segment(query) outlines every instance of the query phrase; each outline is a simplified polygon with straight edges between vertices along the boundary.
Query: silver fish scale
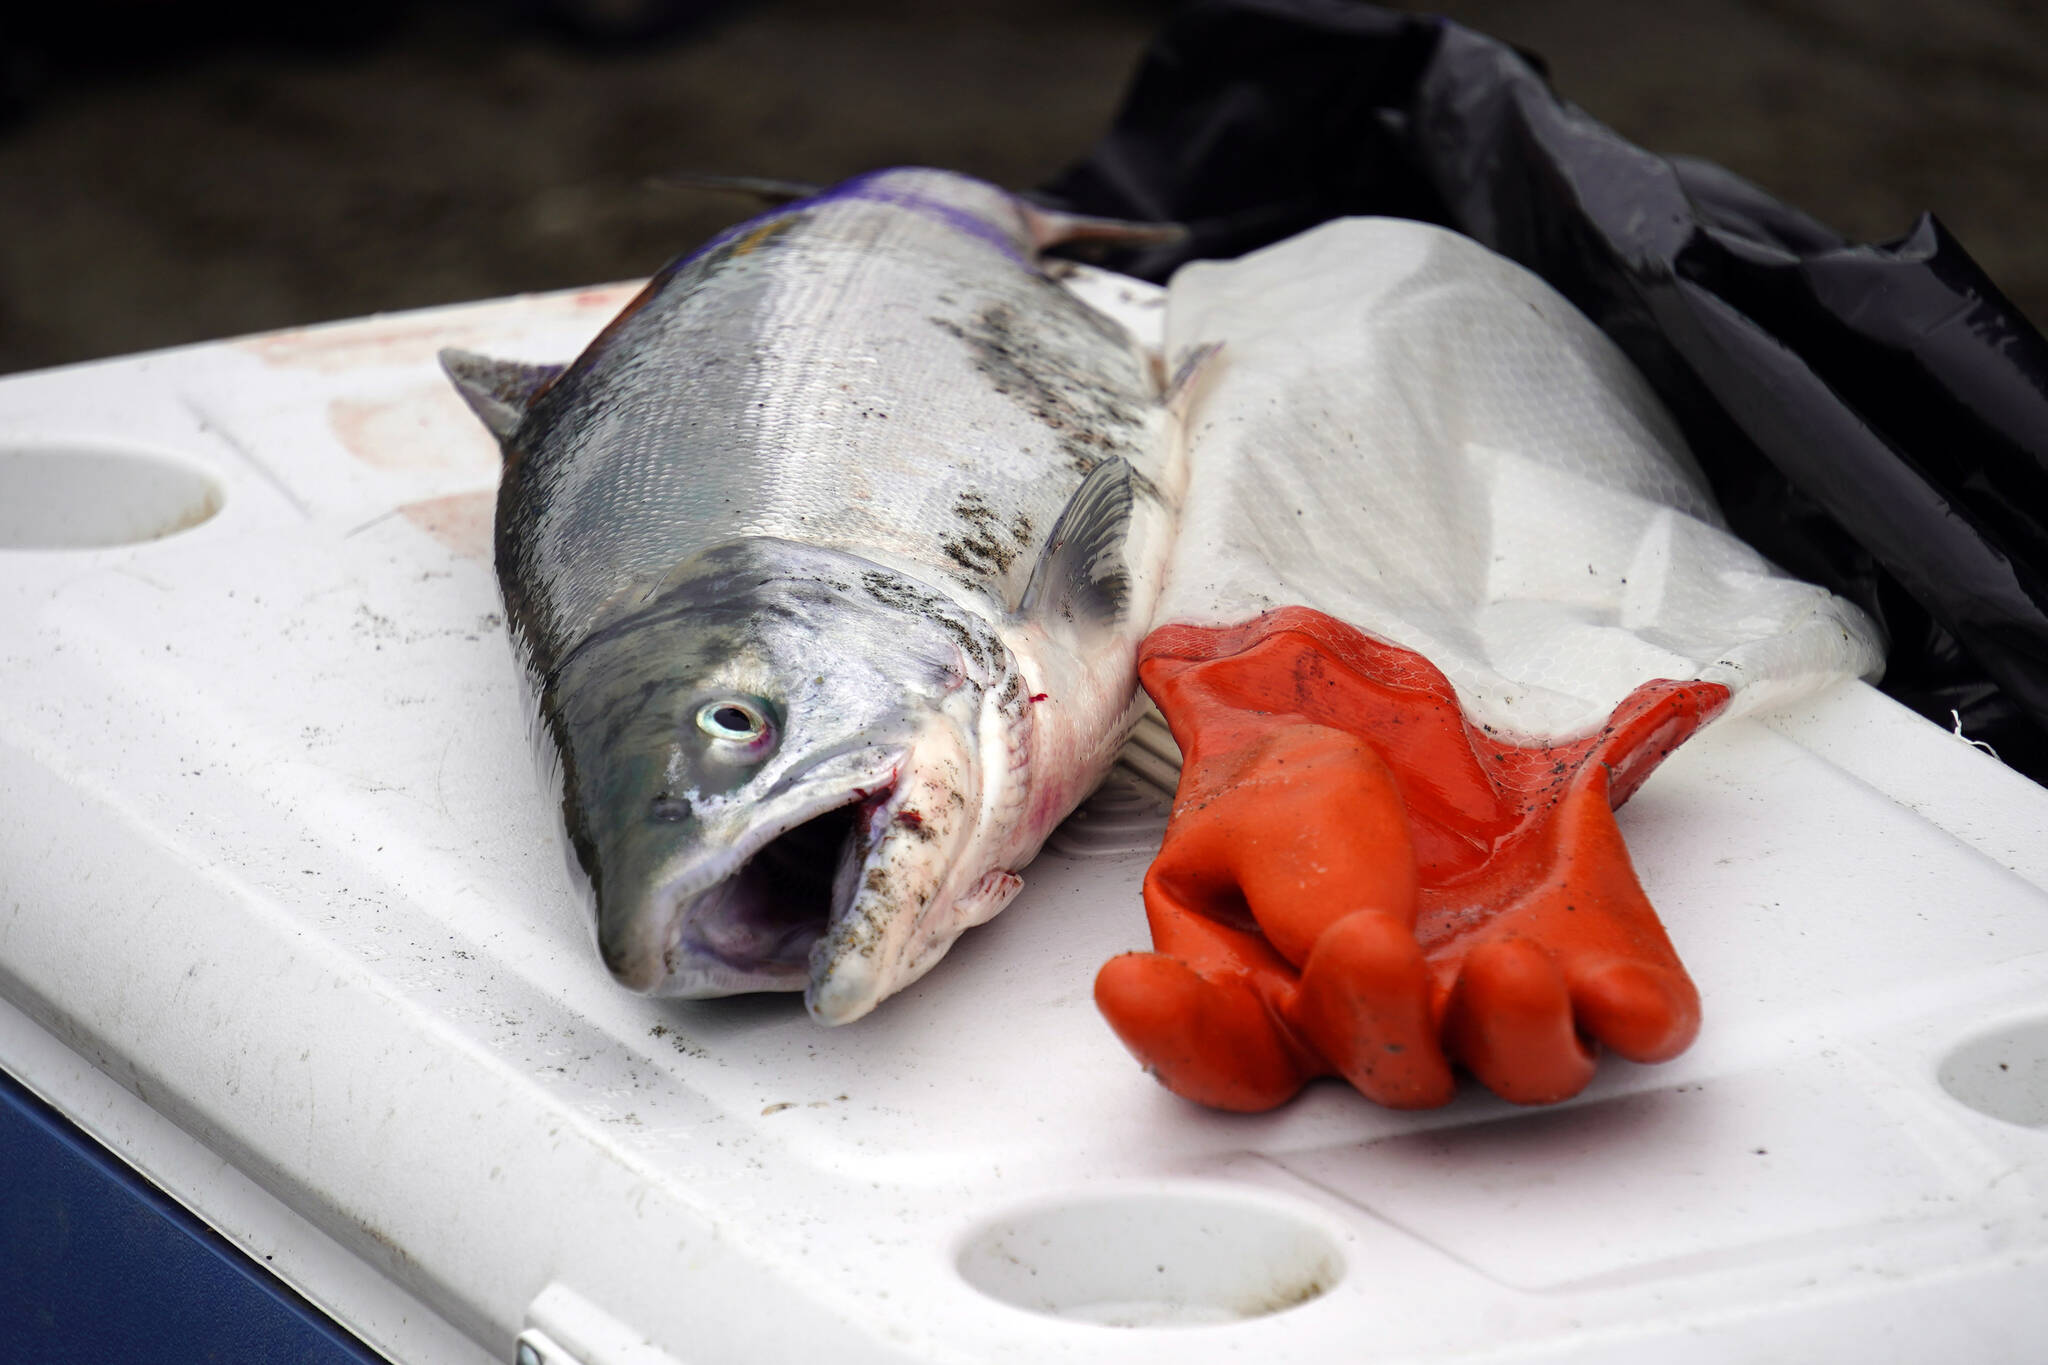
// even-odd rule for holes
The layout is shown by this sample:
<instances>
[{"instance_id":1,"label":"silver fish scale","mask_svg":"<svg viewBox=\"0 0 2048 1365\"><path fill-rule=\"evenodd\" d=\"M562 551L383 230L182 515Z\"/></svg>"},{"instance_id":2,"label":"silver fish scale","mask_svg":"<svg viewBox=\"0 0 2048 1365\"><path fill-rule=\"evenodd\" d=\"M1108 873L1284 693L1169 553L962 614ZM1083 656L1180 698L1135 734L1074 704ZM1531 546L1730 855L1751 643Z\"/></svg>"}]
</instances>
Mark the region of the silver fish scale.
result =
<instances>
[{"instance_id":1,"label":"silver fish scale","mask_svg":"<svg viewBox=\"0 0 2048 1365\"><path fill-rule=\"evenodd\" d=\"M501 569L528 607L522 624L540 665L647 597L675 567L709 546L753 535L882 554L1005 604L1015 603L1033 567L1030 553L1093 465L1113 455L1147 468L1155 385L1144 353L1120 330L1036 269L1019 209L994 187L923 171L881 176L736 232L667 272L534 406L513 439L501 504Z\"/></svg>"}]
</instances>

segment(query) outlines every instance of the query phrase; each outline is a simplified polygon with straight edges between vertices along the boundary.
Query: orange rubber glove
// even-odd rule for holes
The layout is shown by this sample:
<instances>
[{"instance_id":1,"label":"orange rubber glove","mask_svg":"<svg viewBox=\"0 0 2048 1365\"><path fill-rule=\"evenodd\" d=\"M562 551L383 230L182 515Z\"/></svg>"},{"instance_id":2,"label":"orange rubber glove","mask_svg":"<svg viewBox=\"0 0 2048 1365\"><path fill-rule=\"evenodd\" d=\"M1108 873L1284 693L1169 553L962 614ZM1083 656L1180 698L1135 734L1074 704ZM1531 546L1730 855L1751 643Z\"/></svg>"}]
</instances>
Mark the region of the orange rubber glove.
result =
<instances>
[{"instance_id":1,"label":"orange rubber glove","mask_svg":"<svg viewBox=\"0 0 2048 1365\"><path fill-rule=\"evenodd\" d=\"M1453 1097L1455 1063L1509 1101L1540 1104L1572 1097L1592 1079L1598 1043L1638 1062L1666 1061L1688 1046L1699 1027L1698 995L1637 881L1612 813L1675 747L1726 704L1724 686L1656 681L1634 691L1594 737L1545 748L1498 744L1464 718L1447 679L1425 660L1308 608L1285 608L1233 629L1162 627L1141 646L1141 677L1184 751L1182 774L1165 840L1143 889L1155 951L1115 957L1097 975L1096 1002L1127 1047L1175 1093L1217 1108L1258 1112L1286 1102L1311 1078L1339 1074L1370 1099L1395 1108L1436 1107Z\"/></svg>"}]
</instances>

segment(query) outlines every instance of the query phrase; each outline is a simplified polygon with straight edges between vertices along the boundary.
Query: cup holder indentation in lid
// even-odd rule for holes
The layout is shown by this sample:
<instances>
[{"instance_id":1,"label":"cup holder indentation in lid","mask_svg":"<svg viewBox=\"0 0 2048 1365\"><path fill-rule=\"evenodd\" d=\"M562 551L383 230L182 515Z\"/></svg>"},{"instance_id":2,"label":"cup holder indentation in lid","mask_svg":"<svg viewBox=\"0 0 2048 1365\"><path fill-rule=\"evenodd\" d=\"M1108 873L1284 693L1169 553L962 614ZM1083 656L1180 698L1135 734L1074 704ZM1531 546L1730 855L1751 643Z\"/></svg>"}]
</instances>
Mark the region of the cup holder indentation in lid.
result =
<instances>
[{"instance_id":1,"label":"cup holder indentation in lid","mask_svg":"<svg viewBox=\"0 0 2048 1365\"><path fill-rule=\"evenodd\" d=\"M1198 1187L1082 1195L1033 1206L994 1218L969 1235L956 1258L960 1274L979 1291L1012 1306L1074 1322L1133 1328L1186 1327L1239 1322L1287 1310L1318 1298L1339 1282L1344 1261L1333 1237L1309 1217L1265 1199Z\"/></svg>"},{"instance_id":2,"label":"cup holder indentation in lid","mask_svg":"<svg viewBox=\"0 0 2048 1365\"><path fill-rule=\"evenodd\" d=\"M1951 1049L1936 1071L1939 1082L1952 1097L1983 1114L2010 1123L2038 1128L2048 1127L2048 1016L2037 1015L2004 1023L1978 1033Z\"/></svg>"},{"instance_id":3,"label":"cup holder indentation in lid","mask_svg":"<svg viewBox=\"0 0 2048 1365\"><path fill-rule=\"evenodd\" d=\"M104 548L155 541L205 522L219 511L225 499L219 482L198 466L170 456L127 448L52 441L0 446L0 550L42 551Z\"/></svg>"}]
</instances>

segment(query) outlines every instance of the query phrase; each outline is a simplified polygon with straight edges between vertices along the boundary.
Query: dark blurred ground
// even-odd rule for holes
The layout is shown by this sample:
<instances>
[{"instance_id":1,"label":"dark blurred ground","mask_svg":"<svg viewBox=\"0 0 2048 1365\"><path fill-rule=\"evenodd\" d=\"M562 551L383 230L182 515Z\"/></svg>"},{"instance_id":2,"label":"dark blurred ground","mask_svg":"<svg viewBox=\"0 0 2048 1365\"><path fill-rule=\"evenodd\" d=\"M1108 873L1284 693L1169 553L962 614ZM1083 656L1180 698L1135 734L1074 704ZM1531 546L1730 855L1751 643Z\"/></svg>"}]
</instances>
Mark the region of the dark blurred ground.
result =
<instances>
[{"instance_id":1,"label":"dark blurred ground","mask_svg":"<svg viewBox=\"0 0 2048 1365\"><path fill-rule=\"evenodd\" d=\"M635 277L751 209L728 198L648 187L648 177L678 168L826 181L880 165L928 162L1023 188L1048 178L1106 127L1142 46L1173 7L1164 0L1008 0L832 4L819 0L737 0L667 36L594 41L587 31L632 0L395 0L354 8L274 7L270 19L231 20L201 4L84 1L0 26L0 372L377 311ZM2037 225L2048 187L2048 8L2028 0L1704 0L1677 6L1622 5L1603 0L1458 0L1431 8L1544 55L1559 91L1646 148L1716 159L1856 239L1885 240L1932 208L2035 321L2048 320L2048 259Z\"/></svg>"}]
</instances>

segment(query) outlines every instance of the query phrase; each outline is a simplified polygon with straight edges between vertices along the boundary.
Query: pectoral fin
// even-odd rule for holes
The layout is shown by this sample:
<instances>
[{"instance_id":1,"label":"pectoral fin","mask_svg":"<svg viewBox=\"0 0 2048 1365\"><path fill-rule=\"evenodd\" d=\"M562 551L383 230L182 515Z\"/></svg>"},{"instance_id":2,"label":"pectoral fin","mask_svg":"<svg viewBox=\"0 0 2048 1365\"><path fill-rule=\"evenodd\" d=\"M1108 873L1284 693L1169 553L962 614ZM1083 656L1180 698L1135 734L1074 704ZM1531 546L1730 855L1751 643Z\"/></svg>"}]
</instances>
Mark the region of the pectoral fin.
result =
<instances>
[{"instance_id":1,"label":"pectoral fin","mask_svg":"<svg viewBox=\"0 0 2048 1365\"><path fill-rule=\"evenodd\" d=\"M1132 469L1124 460L1113 458L1102 461L1087 475L1053 527L1045 551L1019 601L1019 615L1057 622L1109 625L1120 619L1127 605L1130 585L1123 550L1129 531L1133 506Z\"/></svg>"}]
</instances>

